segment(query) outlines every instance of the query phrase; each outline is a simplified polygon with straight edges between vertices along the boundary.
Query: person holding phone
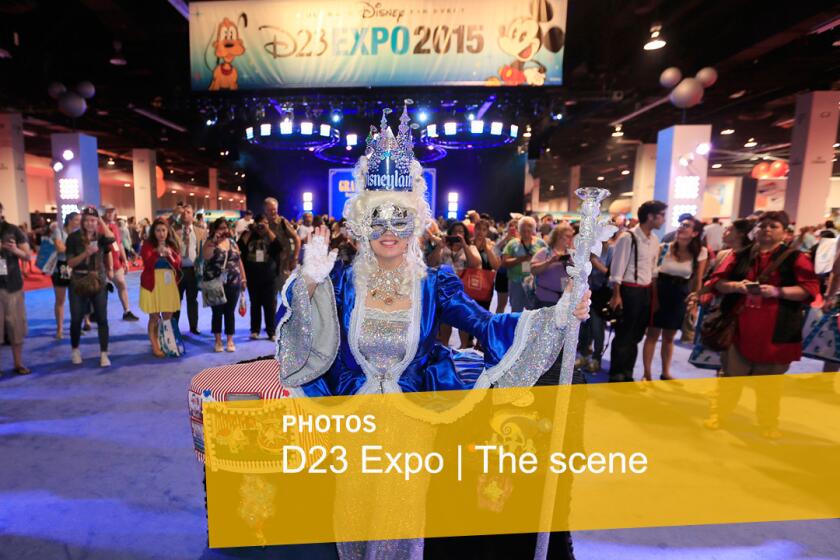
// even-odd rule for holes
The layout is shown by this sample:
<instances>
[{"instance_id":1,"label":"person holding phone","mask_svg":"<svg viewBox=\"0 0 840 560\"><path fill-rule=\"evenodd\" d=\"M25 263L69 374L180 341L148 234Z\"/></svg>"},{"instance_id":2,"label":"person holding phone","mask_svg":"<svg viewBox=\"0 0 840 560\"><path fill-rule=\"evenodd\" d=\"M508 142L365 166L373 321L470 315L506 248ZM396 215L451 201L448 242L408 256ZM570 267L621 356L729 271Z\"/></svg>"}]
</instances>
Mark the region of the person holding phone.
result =
<instances>
[{"instance_id":1,"label":"person holding phone","mask_svg":"<svg viewBox=\"0 0 840 560\"><path fill-rule=\"evenodd\" d=\"M108 354L109 338L109 328L107 314L108 293L107 284L114 274L113 263L111 252L115 238L107 224L103 221L95 207L89 206L82 210L81 228L68 236L66 244L67 265L72 269L70 297L71 327L71 360L73 364L82 364L82 359L79 347L83 319L93 306L93 315L98 326L98 335L100 350L100 367L107 367L111 365ZM94 275L98 278L88 278Z\"/></svg>"},{"instance_id":2,"label":"person holding phone","mask_svg":"<svg viewBox=\"0 0 840 560\"><path fill-rule=\"evenodd\" d=\"M241 260L239 250L235 242L231 240L230 228L225 218L218 218L211 226L208 239L203 245L203 255L205 262L204 277L206 281L222 276L226 303L212 306L212 332L215 338L214 352L234 352L236 349L233 338L235 333L235 314L238 304L241 291L247 288L247 276ZM226 339L226 347L222 346L222 326L223 320Z\"/></svg>"},{"instance_id":3,"label":"person holding phone","mask_svg":"<svg viewBox=\"0 0 840 560\"><path fill-rule=\"evenodd\" d=\"M449 225L440 254L440 265L447 265L451 267L457 276L461 277L466 267L479 268L481 264L481 259L477 250L471 243L470 235L466 226L461 222L456 221ZM452 330L451 325L441 323L439 334L441 343L448 345ZM466 348L469 344L468 334L460 335L461 348Z\"/></svg>"},{"instance_id":4,"label":"person holding phone","mask_svg":"<svg viewBox=\"0 0 840 560\"><path fill-rule=\"evenodd\" d=\"M250 331L250 338L254 340L258 339L261 329L262 318L264 317L267 338L274 340L275 334L275 327L274 316L277 306L276 292L274 286L274 279L277 275L277 260L282 250L279 239L268 226L268 219L263 215L257 215L252 224L242 234L238 242L239 250L244 262L244 269L247 276L251 281L248 291L251 306L250 311L251 326Z\"/></svg>"},{"instance_id":5,"label":"person holding phone","mask_svg":"<svg viewBox=\"0 0 840 560\"><path fill-rule=\"evenodd\" d=\"M801 359L802 347L802 332L805 306L819 295L819 283L808 255L783 243L789 222L788 215L782 211L771 211L763 214L759 220L753 248L747 251L733 252L727 256L711 276L707 284L720 294L737 296L735 332L732 345L722 352L722 372L725 377L760 375L781 375L787 371L791 362ZM762 435L770 440L781 436L778 429L781 388L780 383L762 383L757 398L757 415ZM709 429L721 428L740 400L740 388L730 383L720 385L721 390L713 404L712 413L705 423Z\"/></svg>"},{"instance_id":6,"label":"person holding phone","mask_svg":"<svg viewBox=\"0 0 840 560\"><path fill-rule=\"evenodd\" d=\"M553 228L548 235L549 246L539 250L531 259L531 269L535 283L535 295L536 301L535 308L554 306L562 295L569 280L566 270L569 261L574 233L572 226L564 222Z\"/></svg>"}]
</instances>

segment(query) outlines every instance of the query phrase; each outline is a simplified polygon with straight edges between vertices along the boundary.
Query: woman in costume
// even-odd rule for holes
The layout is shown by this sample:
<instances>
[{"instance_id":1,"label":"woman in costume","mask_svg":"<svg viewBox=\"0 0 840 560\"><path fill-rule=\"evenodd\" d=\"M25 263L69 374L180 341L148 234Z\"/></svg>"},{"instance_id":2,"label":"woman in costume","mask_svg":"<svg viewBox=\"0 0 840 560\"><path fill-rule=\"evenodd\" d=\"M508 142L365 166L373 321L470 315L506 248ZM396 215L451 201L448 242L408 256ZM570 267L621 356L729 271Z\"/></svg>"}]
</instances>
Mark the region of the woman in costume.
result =
<instances>
[{"instance_id":1,"label":"woman in costume","mask_svg":"<svg viewBox=\"0 0 840 560\"><path fill-rule=\"evenodd\" d=\"M460 280L449 267L426 268L419 242L430 217L421 165L414 159L409 117L404 110L396 138L383 115L380 131L368 136L366 155L361 157L354 172L358 193L347 201L344 211L349 233L358 243L358 253L349 267L336 262L336 253L328 251L329 232L323 227L316 230L307 248L302 268L298 266L284 286L280 305L277 355L282 383L296 396L327 396L533 386L557 360L567 331L588 316L588 292L570 315L571 289L553 307L513 314L492 314L466 295ZM423 539L366 543L339 543L341 558L420 558L423 554ZM437 341L439 324L449 324L477 338L484 352L456 352Z\"/></svg>"}]
</instances>

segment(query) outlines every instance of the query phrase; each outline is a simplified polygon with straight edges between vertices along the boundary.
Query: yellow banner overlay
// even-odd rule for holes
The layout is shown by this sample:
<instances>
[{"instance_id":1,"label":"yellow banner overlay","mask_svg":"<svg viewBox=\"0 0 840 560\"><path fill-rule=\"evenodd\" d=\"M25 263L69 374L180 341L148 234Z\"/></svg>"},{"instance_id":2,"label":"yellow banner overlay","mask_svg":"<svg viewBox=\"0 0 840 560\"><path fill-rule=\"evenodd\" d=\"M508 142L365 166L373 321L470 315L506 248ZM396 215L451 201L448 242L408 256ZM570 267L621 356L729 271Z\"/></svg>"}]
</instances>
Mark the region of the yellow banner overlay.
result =
<instances>
[{"instance_id":1,"label":"yellow banner overlay","mask_svg":"<svg viewBox=\"0 0 840 560\"><path fill-rule=\"evenodd\" d=\"M218 547L430 537L829 518L840 517L840 402L838 373L652 382L645 388L629 383L471 391L213 403L204 403L204 416L210 545Z\"/></svg>"}]
</instances>

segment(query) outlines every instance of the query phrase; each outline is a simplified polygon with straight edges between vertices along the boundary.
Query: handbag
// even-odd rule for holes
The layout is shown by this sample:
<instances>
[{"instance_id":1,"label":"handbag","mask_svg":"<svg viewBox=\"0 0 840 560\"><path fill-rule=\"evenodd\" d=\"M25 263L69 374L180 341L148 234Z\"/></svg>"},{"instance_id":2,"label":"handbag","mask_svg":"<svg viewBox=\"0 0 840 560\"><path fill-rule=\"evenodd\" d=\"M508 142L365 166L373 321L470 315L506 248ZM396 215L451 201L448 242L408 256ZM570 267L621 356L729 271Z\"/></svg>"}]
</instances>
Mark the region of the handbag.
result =
<instances>
[{"instance_id":1,"label":"handbag","mask_svg":"<svg viewBox=\"0 0 840 560\"><path fill-rule=\"evenodd\" d=\"M56 247L52 240L44 237L39 248L35 263L36 267L46 275L52 275L55 270L58 254Z\"/></svg>"},{"instance_id":2,"label":"handbag","mask_svg":"<svg viewBox=\"0 0 840 560\"><path fill-rule=\"evenodd\" d=\"M466 294L476 301L484 302L492 299L494 287L495 271L478 268L465 268L461 276L461 280L464 286L464 290Z\"/></svg>"},{"instance_id":3,"label":"handbag","mask_svg":"<svg viewBox=\"0 0 840 560\"><path fill-rule=\"evenodd\" d=\"M226 273L226 265L230 248L225 253L224 262L219 276L209 280L202 279L199 283L199 289L202 293L203 307L211 307L227 303L227 299L224 290L224 284Z\"/></svg>"},{"instance_id":4,"label":"handbag","mask_svg":"<svg viewBox=\"0 0 840 560\"><path fill-rule=\"evenodd\" d=\"M101 252L97 252L94 257L94 266L86 271L80 273L74 272L71 278L71 287L74 293L79 296L85 298L91 298L102 292L103 284L99 271L101 258Z\"/></svg>"},{"instance_id":5,"label":"handbag","mask_svg":"<svg viewBox=\"0 0 840 560\"><path fill-rule=\"evenodd\" d=\"M802 332L803 341L802 348L802 355L810 358L832 362L840 362L840 325L838 321L840 317L840 310L834 309L828 313L824 313L821 308L811 308L809 310Z\"/></svg>"},{"instance_id":6,"label":"handbag","mask_svg":"<svg viewBox=\"0 0 840 560\"><path fill-rule=\"evenodd\" d=\"M185 353L185 347L183 341L177 322L173 319L167 320L160 320L159 327L158 337L161 350L164 354L170 357L178 357Z\"/></svg>"},{"instance_id":7,"label":"handbag","mask_svg":"<svg viewBox=\"0 0 840 560\"><path fill-rule=\"evenodd\" d=\"M701 335L701 328L706 312L706 307L704 306L699 310L692 351L688 359L689 363L698 368L705 369L718 370L722 368L722 363L720 353L709 348L705 345Z\"/></svg>"}]
</instances>

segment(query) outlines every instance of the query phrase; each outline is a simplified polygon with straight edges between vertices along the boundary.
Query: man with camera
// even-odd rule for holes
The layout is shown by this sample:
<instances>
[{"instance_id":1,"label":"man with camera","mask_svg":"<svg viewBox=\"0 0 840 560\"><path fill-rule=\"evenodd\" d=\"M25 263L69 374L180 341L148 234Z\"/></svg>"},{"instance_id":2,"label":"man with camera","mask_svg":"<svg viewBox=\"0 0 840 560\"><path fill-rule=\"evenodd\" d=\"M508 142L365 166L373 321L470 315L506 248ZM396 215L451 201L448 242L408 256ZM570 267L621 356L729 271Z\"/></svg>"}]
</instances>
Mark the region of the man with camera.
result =
<instances>
[{"instance_id":1,"label":"man with camera","mask_svg":"<svg viewBox=\"0 0 840 560\"><path fill-rule=\"evenodd\" d=\"M23 365L22 358L23 341L27 333L27 325L23 286L23 278L20 266L20 259L28 260L31 255L30 247L24 233L17 227L5 221L2 202L0 205L0 344L6 337L11 345L14 364L14 373L22 375L30 373L29 369Z\"/></svg>"},{"instance_id":2,"label":"man with camera","mask_svg":"<svg viewBox=\"0 0 840 560\"><path fill-rule=\"evenodd\" d=\"M196 271L196 264L201 254L203 244L207 237L207 229L196 226L194 216L194 208L190 205L185 205L182 210L180 221L171 227L180 246L182 278L178 286L181 300L186 295L187 312L190 332L194 335L199 335L198 324L198 283L200 278ZM180 310L172 316L177 323L180 317Z\"/></svg>"},{"instance_id":3,"label":"man with camera","mask_svg":"<svg viewBox=\"0 0 840 560\"><path fill-rule=\"evenodd\" d=\"M612 343L609 377L611 382L633 381L633 370L637 356L639 344L642 340L651 319L652 291L653 274L659 251L659 240L653 232L664 224L667 204L656 200L643 203L638 210L639 225L621 234L616 241L610 269L610 280L614 289L608 305L619 318L615 326L615 337Z\"/></svg>"},{"instance_id":4,"label":"man with camera","mask_svg":"<svg viewBox=\"0 0 840 560\"><path fill-rule=\"evenodd\" d=\"M269 228L278 240L280 245L280 252L276 259L277 269L275 280L275 290L279 293L290 273L296 266L300 255L301 241L291 224L282 216L278 215L278 200L272 197L264 199L264 213Z\"/></svg>"},{"instance_id":5,"label":"man with camera","mask_svg":"<svg viewBox=\"0 0 840 560\"><path fill-rule=\"evenodd\" d=\"M249 293L251 309L251 325L250 336L252 340L258 339L261 328L261 314L264 315L267 338L274 340L275 336L275 327L274 314L276 310L276 292L274 282L278 275L277 265L279 256L282 250L280 241L268 224L268 218L259 214L243 233L238 242L246 273L246 277L250 279Z\"/></svg>"}]
</instances>

